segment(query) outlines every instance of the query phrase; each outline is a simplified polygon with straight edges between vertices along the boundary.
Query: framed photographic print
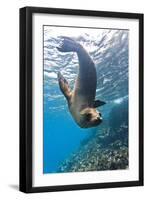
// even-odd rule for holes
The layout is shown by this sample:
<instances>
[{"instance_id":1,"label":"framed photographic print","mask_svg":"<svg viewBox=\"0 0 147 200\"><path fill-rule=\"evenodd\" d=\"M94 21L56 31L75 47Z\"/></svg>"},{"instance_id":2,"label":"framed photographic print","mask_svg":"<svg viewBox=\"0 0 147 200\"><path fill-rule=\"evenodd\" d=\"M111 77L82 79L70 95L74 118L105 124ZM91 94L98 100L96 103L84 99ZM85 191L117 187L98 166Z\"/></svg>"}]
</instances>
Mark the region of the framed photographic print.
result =
<instances>
[{"instance_id":1,"label":"framed photographic print","mask_svg":"<svg viewBox=\"0 0 147 200\"><path fill-rule=\"evenodd\" d=\"M139 186L143 185L143 14L135 13L125 13L83 10L77 10L50 8L26 7L20 9L20 191L29 193L34 192L44 192L68 190L105 188L131 186Z\"/></svg>"}]
</instances>

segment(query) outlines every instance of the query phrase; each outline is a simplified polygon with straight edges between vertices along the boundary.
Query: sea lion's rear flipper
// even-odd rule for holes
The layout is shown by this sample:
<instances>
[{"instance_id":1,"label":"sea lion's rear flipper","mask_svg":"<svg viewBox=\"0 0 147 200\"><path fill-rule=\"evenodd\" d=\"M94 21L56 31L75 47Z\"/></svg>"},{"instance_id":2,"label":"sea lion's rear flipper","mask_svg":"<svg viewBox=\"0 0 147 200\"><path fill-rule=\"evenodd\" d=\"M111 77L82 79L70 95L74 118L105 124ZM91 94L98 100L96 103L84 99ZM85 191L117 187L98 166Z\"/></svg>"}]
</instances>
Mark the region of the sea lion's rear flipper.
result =
<instances>
[{"instance_id":1,"label":"sea lion's rear flipper","mask_svg":"<svg viewBox=\"0 0 147 200\"><path fill-rule=\"evenodd\" d=\"M72 94L71 90L67 81L59 71L58 73L58 80L60 88L60 89L64 95L66 97L69 102L70 99Z\"/></svg>"},{"instance_id":2,"label":"sea lion's rear flipper","mask_svg":"<svg viewBox=\"0 0 147 200\"><path fill-rule=\"evenodd\" d=\"M74 40L68 37L62 36L61 39L62 39L62 43L56 48L61 52L77 52L78 48L80 45L79 43L78 43Z\"/></svg>"},{"instance_id":3,"label":"sea lion's rear flipper","mask_svg":"<svg viewBox=\"0 0 147 200\"><path fill-rule=\"evenodd\" d=\"M95 100L94 103L94 108L99 107L105 104L106 104L106 102L99 100Z\"/></svg>"}]
</instances>

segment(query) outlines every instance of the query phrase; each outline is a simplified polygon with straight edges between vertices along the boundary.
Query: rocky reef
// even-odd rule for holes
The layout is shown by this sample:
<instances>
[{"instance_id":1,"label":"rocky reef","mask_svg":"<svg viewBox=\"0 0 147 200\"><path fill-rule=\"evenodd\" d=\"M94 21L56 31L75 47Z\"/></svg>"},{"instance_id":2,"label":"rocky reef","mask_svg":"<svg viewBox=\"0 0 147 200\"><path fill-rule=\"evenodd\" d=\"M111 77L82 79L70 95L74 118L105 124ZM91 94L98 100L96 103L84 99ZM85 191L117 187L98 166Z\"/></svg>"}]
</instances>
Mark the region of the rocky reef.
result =
<instances>
[{"instance_id":1,"label":"rocky reef","mask_svg":"<svg viewBox=\"0 0 147 200\"><path fill-rule=\"evenodd\" d=\"M70 158L64 161L60 166L58 172L75 172L94 171L107 170L124 169L128 168L128 143L127 139L125 135L127 131L127 127L122 125L117 134L117 138L115 134L111 134L112 129L109 129L103 130L103 134L95 134L94 137L89 139L89 141L81 146L78 151L72 154Z\"/></svg>"},{"instance_id":2,"label":"rocky reef","mask_svg":"<svg viewBox=\"0 0 147 200\"><path fill-rule=\"evenodd\" d=\"M74 153L59 166L58 172L76 172L93 171L108 170L127 169L129 165L128 158L128 121L127 112L128 108L127 105L128 105L125 101L123 104L115 106L110 113L111 118L110 119L107 126L108 127L104 126L98 131L98 129L93 135L86 139L82 141L82 142L77 152Z\"/></svg>"}]
</instances>

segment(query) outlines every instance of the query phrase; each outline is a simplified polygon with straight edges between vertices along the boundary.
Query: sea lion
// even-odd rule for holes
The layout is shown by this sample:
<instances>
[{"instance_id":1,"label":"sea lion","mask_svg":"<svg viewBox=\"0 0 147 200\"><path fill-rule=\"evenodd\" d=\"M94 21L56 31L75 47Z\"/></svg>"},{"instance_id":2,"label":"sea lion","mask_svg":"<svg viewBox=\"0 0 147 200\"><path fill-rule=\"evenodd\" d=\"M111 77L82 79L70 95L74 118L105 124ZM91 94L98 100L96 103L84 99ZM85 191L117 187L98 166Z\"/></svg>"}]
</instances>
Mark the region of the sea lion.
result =
<instances>
[{"instance_id":1,"label":"sea lion","mask_svg":"<svg viewBox=\"0 0 147 200\"><path fill-rule=\"evenodd\" d=\"M96 69L94 63L89 55L86 51L81 44L72 39L68 37L62 37L62 44L58 47L56 48L61 52L76 52L78 56L79 64L79 68L78 75L76 79L73 91L71 90L67 81L59 71L58 74L58 80L60 88L60 89L66 98L68 103L69 110L75 121L81 128L88 128L93 127L99 125L102 121L102 116L100 112L96 110L96 108L105 104L105 101L95 100L97 81L97 76Z\"/></svg>"}]
</instances>

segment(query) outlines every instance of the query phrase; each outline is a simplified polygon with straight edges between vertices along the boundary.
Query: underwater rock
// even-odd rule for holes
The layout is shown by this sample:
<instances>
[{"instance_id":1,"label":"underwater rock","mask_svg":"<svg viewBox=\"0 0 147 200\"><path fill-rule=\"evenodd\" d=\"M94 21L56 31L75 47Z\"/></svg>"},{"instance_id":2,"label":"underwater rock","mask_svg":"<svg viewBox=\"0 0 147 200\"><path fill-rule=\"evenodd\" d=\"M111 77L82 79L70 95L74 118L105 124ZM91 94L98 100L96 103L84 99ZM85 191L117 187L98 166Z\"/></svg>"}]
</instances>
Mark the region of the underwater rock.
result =
<instances>
[{"instance_id":1,"label":"underwater rock","mask_svg":"<svg viewBox=\"0 0 147 200\"><path fill-rule=\"evenodd\" d=\"M108 137L108 135L103 138L99 138L97 134L85 144L83 146L82 145L78 151L71 155L71 157L63 162L60 167L59 166L58 172L78 172L91 171L110 170L123 169L127 169L128 167L128 150L127 141L123 141L117 138L117 139L111 136L111 133Z\"/></svg>"}]
</instances>

